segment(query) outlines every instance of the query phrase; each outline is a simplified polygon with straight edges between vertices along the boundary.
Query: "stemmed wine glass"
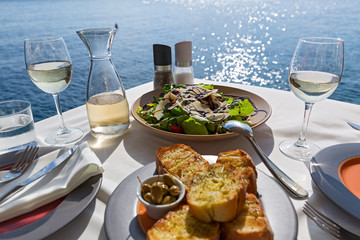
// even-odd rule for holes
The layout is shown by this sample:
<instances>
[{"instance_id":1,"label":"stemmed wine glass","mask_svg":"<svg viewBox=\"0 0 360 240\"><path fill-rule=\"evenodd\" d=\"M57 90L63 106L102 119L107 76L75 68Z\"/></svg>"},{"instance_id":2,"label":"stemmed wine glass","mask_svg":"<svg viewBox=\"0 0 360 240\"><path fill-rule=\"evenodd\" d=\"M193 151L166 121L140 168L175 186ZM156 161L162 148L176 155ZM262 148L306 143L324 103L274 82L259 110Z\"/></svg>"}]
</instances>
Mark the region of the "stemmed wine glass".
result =
<instances>
[{"instance_id":1,"label":"stemmed wine glass","mask_svg":"<svg viewBox=\"0 0 360 240\"><path fill-rule=\"evenodd\" d=\"M306 161L310 160L320 149L317 145L306 141L307 128L309 121L309 117L314 103L328 98L335 90L339 84L343 72L344 58L344 43L342 39L336 38L313 37L311 38L303 38L299 40L290 65L289 83L292 91L296 96L305 102L305 111L301 130L297 141L289 140L284 141L279 145L280 151L287 156L297 160Z\"/></svg>"},{"instance_id":2,"label":"stemmed wine glass","mask_svg":"<svg viewBox=\"0 0 360 240\"><path fill-rule=\"evenodd\" d=\"M66 89L70 83L72 76L72 65L69 53L63 38L54 36L47 37L38 37L25 39L24 43L25 61L28 74L35 85L44 92L52 94L54 99L60 123L60 130L57 131L50 134L46 137L45 142L50 145L60 146L73 143L80 139L83 135L83 131L81 129L75 128L70 129L66 127L62 114L60 102L60 93Z\"/></svg>"}]
</instances>

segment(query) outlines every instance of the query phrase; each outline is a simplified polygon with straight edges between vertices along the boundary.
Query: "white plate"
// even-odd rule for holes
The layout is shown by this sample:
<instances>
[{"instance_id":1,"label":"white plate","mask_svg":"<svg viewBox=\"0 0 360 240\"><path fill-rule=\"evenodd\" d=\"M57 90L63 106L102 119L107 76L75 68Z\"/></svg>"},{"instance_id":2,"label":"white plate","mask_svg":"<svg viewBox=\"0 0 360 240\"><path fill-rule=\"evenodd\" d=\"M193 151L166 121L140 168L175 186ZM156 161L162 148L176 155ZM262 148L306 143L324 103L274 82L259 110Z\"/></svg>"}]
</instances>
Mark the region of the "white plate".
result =
<instances>
[{"instance_id":1,"label":"white plate","mask_svg":"<svg viewBox=\"0 0 360 240\"><path fill-rule=\"evenodd\" d=\"M360 156L360 143L348 143L346 144L342 144L336 145L323 149L314 156L311 161L311 165L310 169L312 178L315 183L322 192L337 205L355 217L360 220L360 200L345 187L340 178L338 172L339 166L346 160L350 158Z\"/></svg>"},{"instance_id":2,"label":"white plate","mask_svg":"<svg viewBox=\"0 0 360 240\"><path fill-rule=\"evenodd\" d=\"M136 195L136 188L139 183L137 177L143 179L152 175L155 173L155 163L151 163L139 169L131 174L115 189L108 202L105 214L105 231L108 238L113 240L118 239L128 239L145 240L146 238L139 224L137 217L137 207L138 201ZM264 209L274 233L274 239L279 240L289 240L297 238L298 225L296 213L292 204L287 195L278 183L264 173L258 170L258 192Z\"/></svg>"},{"instance_id":3,"label":"white plate","mask_svg":"<svg viewBox=\"0 0 360 240\"><path fill-rule=\"evenodd\" d=\"M98 175L89 179L71 192L65 198L58 206L49 213L37 220L11 231L4 233L0 233L0 239L14 240L17 239L42 239L52 234L65 226L85 210L94 200L101 186L102 180L102 175ZM13 164L19 157L21 155L21 151L13 151L0 156L0 168ZM53 147L40 147L38 154L39 157L57 149ZM17 222L20 222L22 216L27 216L25 214L17 217Z\"/></svg>"},{"instance_id":4,"label":"white plate","mask_svg":"<svg viewBox=\"0 0 360 240\"><path fill-rule=\"evenodd\" d=\"M177 133L170 132L152 127L145 120L138 116L136 112L139 106L143 107L148 103L152 102L154 96L159 97L163 91L162 89L158 89L149 92L143 95L135 101L132 107L131 112L134 118L143 126L147 129L156 134L167 137L188 140L216 140L223 139L231 137L238 136L238 133L230 133L207 135L196 135ZM230 96L247 97L255 106L257 110L256 115L249 117L252 124L252 129L266 122L270 116L272 112L271 107L268 102L261 97L255 94L241 89L230 87L215 85L214 84L214 88L217 89L225 95Z\"/></svg>"}]
</instances>

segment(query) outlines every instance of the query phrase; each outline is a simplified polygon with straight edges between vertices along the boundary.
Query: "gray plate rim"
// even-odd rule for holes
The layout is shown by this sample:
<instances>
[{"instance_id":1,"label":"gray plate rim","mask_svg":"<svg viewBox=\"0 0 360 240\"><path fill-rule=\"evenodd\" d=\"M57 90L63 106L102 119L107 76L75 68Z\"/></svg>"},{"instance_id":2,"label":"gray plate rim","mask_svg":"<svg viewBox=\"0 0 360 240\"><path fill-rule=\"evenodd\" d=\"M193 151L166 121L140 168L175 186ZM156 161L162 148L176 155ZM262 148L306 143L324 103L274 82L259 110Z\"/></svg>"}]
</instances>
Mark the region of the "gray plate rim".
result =
<instances>
[{"instance_id":1,"label":"gray plate rim","mask_svg":"<svg viewBox=\"0 0 360 240\"><path fill-rule=\"evenodd\" d=\"M318 188L333 202L338 206L356 218L360 220L360 207L359 209L360 200L344 186L338 174L338 169L342 162L352 157L360 156L360 143L347 143L330 146L321 150L311 159L310 170L312 179Z\"/></svg>"}]
</instances>

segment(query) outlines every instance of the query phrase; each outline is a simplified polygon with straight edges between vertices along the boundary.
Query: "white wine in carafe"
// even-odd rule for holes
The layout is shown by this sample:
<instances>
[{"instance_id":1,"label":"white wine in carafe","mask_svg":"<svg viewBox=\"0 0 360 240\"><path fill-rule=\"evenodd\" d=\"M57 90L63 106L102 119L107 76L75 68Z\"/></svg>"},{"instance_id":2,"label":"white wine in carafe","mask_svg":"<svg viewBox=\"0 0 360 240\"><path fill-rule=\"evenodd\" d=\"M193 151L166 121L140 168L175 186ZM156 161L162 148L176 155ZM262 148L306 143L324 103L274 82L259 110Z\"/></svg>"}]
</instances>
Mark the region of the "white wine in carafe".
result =
<instances>
[{"instance_id":1,"label":"white wine in carafe","mask_svg":"<svg viewBox=\"0 0 360 240\"><path fill-rule=\"evenodd\" d=\"M93 96L88 100L86 104L88 116L90 127L93 132L98 135L107 136L117 135L123 132L128 128L129 124L129 106L126 98L120 94L116 93L101 93Z\"/></svg>"}]
</instances>

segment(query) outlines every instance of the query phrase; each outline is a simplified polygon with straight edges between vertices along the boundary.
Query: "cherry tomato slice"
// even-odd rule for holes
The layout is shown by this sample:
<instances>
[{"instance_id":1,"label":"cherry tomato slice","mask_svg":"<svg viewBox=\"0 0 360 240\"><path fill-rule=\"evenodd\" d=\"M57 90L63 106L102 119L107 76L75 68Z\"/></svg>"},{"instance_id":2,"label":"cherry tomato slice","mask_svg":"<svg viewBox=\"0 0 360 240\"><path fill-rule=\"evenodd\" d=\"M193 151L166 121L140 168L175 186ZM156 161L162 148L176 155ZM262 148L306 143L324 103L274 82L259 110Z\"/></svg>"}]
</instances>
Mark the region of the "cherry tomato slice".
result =
<instances>
[{"instance_id":1,"label":"cherry tomato slice","mask_svg":"<svg viewBox=\"0 0 360 240\"><path fill-rule=\"evenodd\" d=\"M175 133L182 133L183 131L183 129L175 125L172 125L171 127L171 131Z\"/></svg>"}]
</instances>

